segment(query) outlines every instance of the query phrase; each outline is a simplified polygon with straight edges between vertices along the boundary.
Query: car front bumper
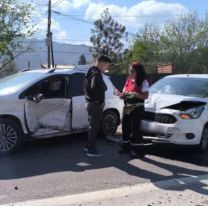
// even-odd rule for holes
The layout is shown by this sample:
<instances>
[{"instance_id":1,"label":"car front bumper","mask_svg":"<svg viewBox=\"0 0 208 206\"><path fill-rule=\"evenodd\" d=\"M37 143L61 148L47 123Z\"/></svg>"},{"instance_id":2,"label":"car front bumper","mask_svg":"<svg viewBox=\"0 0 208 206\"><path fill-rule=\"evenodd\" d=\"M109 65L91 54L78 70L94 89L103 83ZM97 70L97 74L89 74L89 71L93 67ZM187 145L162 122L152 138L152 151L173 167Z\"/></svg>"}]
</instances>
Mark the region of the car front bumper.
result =
<instances>
[{"instance_id":1,"label":"car front bumper","mask_svg":"<svg viewBox=\"0 0 208 206\"><path fill-rule=\"evenodd\" d=\"M141 128L144 133L144 139L153 141L154 142L164 143L168 143L180 145L196 145L200 143L202 131L203 129L203 124L199 124L199 119L183 120L180 118L175 116L177 120L175 123L169 124L152 121L144 120L143 119ZM170 111L169 114L174 115ZM167 115L167 110L166 113Z\"/></svg>"}]
</instances>

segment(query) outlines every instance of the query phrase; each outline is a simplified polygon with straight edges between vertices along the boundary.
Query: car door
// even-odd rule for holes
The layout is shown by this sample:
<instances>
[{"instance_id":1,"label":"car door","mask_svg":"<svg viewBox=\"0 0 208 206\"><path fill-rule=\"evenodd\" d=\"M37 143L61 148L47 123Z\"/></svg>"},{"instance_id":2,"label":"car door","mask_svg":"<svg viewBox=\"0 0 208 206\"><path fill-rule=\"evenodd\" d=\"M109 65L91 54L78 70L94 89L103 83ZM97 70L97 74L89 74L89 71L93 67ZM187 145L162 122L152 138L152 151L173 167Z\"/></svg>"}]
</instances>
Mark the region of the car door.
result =
<instances>
[{"instance_id":1,"label":"car door","mask_svg":"<svg viewBox=\"0 0 208 206\"><path fill-rule=\"evenodd\" d=\"M70 92L72 96L72 129L79 129L88 127L88 116L87 112L85 108L85 104L84 87L84 73L76 73L72 75L71 76L70 83L71 81L70 88Z\"/></svg>"},{"instance_id":2,"label":"car door","mask_svg":"<svg viewBox=\"0 0 208 206\"><path fill-rule=\"evenodd\" d=\"M28 98L25 103L25 120L29 131L34 135L40 135L52 132L63 131L71 131L71 99L68 94L68 79L64 76L58 75L54 75L47 78L36 84L27 91L25 96L30 97L35 95L34 92L38 93L43 95L43 96L40 102L36 103L32 98Z\"/></svg>"}]
</instances>

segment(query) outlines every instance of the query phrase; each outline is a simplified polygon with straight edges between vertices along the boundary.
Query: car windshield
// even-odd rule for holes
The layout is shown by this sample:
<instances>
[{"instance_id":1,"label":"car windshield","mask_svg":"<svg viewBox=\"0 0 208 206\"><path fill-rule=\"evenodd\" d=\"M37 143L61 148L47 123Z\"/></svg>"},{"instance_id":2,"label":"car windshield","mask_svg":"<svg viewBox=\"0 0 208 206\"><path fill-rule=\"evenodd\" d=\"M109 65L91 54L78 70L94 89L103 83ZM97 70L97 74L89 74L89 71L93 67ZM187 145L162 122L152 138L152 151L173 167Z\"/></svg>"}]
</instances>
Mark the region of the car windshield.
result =
<instances>
[{"instance_id":1,"label":"car windshield","mask_svg":"<svg viewBox=\"0 0 208 206\"><path fill-rule=\"evenodd\" d=\"M0 79L0 95L4 95L12 93L17 91L22 88L26 85L35 80L43 75L42 73L38 73L34 72L31 73L27 72L20 72L15 74L4 78Z\"/></svg>"},{"instance_id":2,"label":"car windshield","mask_svg":"<svg viewBox=\"0 0 208 206\"><path fill-rule=\"evenodd\" d=\"M150 94L160 93L161 94L170 94L187 96L204 98L207 97L208 97L208 79L206 78L197 78L183 77L185 78L179 77L168 77L160 80L154 84L150 87Z\"/></svg>"}]
</instances>

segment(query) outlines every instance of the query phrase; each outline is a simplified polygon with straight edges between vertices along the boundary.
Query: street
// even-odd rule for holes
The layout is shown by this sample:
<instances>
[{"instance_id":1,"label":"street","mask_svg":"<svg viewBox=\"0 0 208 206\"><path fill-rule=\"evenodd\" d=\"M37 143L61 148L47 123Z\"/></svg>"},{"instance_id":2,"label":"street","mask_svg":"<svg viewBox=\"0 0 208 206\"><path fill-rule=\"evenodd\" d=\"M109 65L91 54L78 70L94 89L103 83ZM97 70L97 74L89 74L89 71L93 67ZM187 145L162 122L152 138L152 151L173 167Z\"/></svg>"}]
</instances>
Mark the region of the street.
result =
<instances>
[{"instance_id":1,"label":"street","mask_svg":"<svg viewBox=\"0 0 208 206\"><path fill-rule=\"evenodd\" d=\"M142 189L144 185L151 184L151 189L145 192L150 192L156 188L161 189L167 193L171 190L179 193L188 189L196 194L203 195L208 194L206 182L199 184L197 182L197 187L193 184L181 187L169 188L164 182L172 181L176 179L182 179L186 178L201 177L207 178L208 168L208 153L202 154L196 154L193 148L186 148L161 145L151 145L145 147L145 158L140 159L138 158L133 159L127 154L118 154L119 147L118 143L103 139L98 139L98 146L105 155L100 158L89 158L84 154L83 149L86 139L86 133L74 135L30 142L25 143L21 149L15 155L7 157L0 158L0 204L5 204L45 198L56 197L86 193L114 189L116 191L124 187L132 187L141 185L140 193L146 191ZM205 203L200 205L207 205L208 201L205 197L202 202ZM122 204L126 206L127 198ZM153 196L159 195L158 190ZM106 205L110 203L106 200ZM154 205L163 205L158 203ZM129 195L135 195L134 193Z\"/></svg>"}]
</instances>

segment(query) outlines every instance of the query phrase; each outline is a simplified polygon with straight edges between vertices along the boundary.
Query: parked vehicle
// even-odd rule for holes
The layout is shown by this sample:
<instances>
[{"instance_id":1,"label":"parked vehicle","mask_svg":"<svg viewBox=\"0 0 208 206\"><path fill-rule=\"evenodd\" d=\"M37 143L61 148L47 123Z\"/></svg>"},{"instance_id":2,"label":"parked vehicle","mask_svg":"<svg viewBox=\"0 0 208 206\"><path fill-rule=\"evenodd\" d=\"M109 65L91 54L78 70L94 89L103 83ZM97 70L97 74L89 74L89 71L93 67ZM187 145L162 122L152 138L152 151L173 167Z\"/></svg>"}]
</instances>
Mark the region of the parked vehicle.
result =
<instances>
[{"instance_id":1,"label":"parked vehicle","mask_svg":"<svg viewBox=\"0 0 208 206\"><path fill-rule=\"evenodd\" d=\"M150 94L145 103L145 110L146 110L142 126L143 130L146 134L145 138L152 141L159 142L171 143L179 145L196 145L200 151L205 151L208 147L208 79L208 75L172 75L161 79L150 87Z\"/></svg>"},{"instance_id":2,"label":"parked vehicle","mask_svg":"<svg viewBox=\"0 0 208 206\"><path fill-rule=\"evenodd\" d=\"M85 131L88 129L88 116L85 107L85 100L83 86L85 72L87 67L80 67L73 69L64 69L38 70L24 71L7 77L0 80L0 155L6 155L16 150L22 143L24 141L30 138L45 138L70 134ZM103 77L108 89L106 93L106 102L103 115L101 131L105 136L114 134L120 122L120 116L122 105L118 97L113 94L114 90L114 87L108 77L104 75Z\"/></svg>"}]
</instances>

